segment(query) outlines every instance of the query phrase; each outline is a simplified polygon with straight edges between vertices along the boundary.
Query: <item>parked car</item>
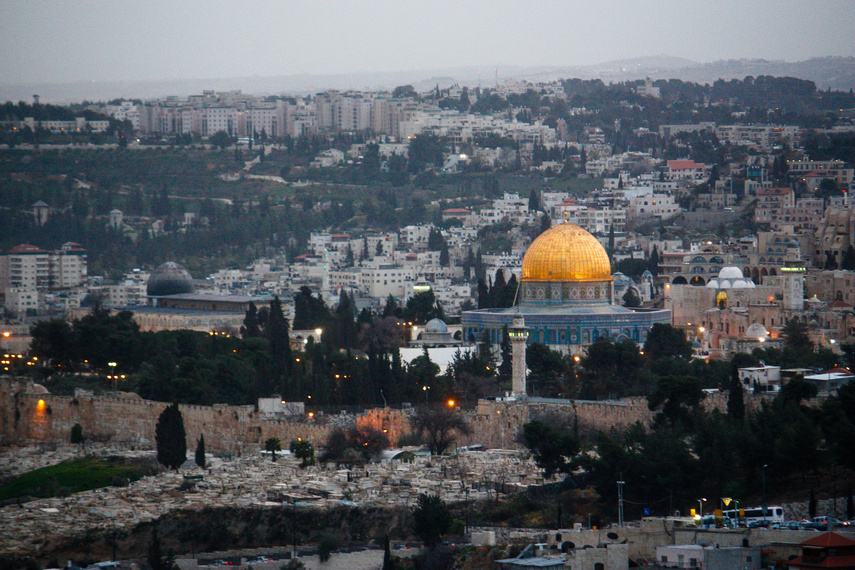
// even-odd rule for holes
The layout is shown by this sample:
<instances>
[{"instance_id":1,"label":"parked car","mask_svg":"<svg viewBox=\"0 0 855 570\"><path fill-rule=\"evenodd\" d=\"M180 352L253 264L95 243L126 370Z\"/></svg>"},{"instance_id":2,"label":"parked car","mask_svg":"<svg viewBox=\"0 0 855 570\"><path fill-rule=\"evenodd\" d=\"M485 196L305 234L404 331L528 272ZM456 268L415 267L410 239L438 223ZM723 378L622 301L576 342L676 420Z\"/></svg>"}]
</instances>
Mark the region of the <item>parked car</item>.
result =
<instances>
[{"instance_id":1,"label":"parked car","mask_svg":"<svg viewBox=\"0 0 855 570\"><path fill-rule=\"evenodd\" d=\"M272 562L273 560L274 559L268 557L260 555L246 561L250 564L257 563L261 563Z\"/></svg>"},{"instance_id":2,"label":"parked car","mask_svg":"<svg viewBox=\"0 0 855 570\"><path fill-rule=\"evenodd\" d=\"M842 521L833 517L829 517L826 515L821 516L813 517L812 521L816 524L821 526L823 530L829 528L829 521L831 524L831 528L837 528L846 526L850 526L848 521Z\"/></svg>"},{"instance_id":3,"label":"parked car","mask_svg":"<svg viewBox=\"0 0 855 570\"><path fill-rule=\"evenodd\" d=\"M825 526L820 525L812 521L807 520L803 520L798 523L798 530L805 530L820 531L825 530Z\"/></svg>"}]
</instances>

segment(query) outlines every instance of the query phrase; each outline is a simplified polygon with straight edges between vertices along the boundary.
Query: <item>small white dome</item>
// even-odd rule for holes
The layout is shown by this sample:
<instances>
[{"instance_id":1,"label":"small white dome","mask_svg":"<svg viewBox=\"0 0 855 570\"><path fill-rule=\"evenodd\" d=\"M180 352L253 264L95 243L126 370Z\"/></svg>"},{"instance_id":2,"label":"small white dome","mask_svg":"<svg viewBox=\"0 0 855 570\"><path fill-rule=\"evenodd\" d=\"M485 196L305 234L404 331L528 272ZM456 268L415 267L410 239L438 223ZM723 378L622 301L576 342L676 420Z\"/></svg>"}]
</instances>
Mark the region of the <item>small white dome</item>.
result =
<instances>
[{"instance_id":1,"label":"small white dome","mask_svg":"<svg viewBox=\"0 0 855 570\"><path fill-rule=\"evenodd\" d=\"M718 279L743 279L744 277L743 272L737 267L733 266L729 266L721 269L718 275Z\"/></svg>"},{"instance_id":2,"label":"small white dome","mask_svg":"<svg viewBox=\"0 0 855 570\"><path fill-rule=\"evenodd\" d=\"M762 338L768 338L768 332L762 324L756 322L750 326L749 326L745 334L747 338L757 339Z\"/></svg>"},{"instance_id":3,"label":"small white dome","mask_svg":"<svg viewBox=\"0 0 855 570\"><path fill-rule=\"evenodd\" d=\"M448 331L447 326L445 322L437 318L436 318L429 321L426 325L424 331L430 333L445 333Z\"/></svg>"}]
</instances>

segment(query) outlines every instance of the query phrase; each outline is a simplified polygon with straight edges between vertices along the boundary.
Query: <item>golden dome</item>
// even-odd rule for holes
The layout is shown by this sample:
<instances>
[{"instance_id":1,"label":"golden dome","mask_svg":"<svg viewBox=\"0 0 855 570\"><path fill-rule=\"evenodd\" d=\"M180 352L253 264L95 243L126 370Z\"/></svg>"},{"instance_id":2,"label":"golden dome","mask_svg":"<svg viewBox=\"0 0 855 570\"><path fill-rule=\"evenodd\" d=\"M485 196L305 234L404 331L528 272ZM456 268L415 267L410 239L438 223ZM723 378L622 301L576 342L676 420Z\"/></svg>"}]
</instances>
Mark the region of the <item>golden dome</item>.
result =
<instances>
[{"instance_id":1,"label":"golden dome","mask_svg":"<svg viewBox=\"0 0 855 570\"><path fill-rule=\"evenodd\" d=\"M606 251L596 238L584 229L569 223L562 223L544 232L534 240L524 256L522 264L522 281L611 281L611 267Z\"/></svg>"}]
</instances>

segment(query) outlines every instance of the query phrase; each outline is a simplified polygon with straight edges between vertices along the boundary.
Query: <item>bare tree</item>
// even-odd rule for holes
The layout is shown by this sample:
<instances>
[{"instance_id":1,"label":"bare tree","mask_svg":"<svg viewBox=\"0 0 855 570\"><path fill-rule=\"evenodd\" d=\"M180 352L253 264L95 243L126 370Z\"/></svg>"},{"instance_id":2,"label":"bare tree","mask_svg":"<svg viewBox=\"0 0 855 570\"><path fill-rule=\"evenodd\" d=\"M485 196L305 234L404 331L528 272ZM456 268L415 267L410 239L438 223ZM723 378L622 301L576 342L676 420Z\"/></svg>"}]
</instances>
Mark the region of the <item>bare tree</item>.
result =
<instances>
[{"instance_id":1,"label":"bare tree","mask_svg":"<svg viewBox=\"0 0 855 570\"><path fill-rule=\"evenodd\" d=\"M456 434L467 435L471 432L469 425L459 412L442 407L431 407L425 406L418 410L411 421L414 430L422 435L432 455L439 455L444 453L456 439Z\"/></svg>"}]
</instances>

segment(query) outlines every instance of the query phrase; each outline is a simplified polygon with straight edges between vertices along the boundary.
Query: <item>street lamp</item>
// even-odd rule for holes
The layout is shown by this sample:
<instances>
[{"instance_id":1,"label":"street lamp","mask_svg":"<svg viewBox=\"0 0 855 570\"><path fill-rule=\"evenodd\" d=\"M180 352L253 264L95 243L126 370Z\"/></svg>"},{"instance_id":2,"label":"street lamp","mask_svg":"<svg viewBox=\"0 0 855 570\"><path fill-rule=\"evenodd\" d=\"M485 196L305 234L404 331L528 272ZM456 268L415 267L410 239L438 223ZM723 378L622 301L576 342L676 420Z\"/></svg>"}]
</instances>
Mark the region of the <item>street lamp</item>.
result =
<instances>
[{"instance_id":1,"label":"street lamp","mask_svg":"<svg viewBox=\"0 0 855 570\"><path fill-rule=\"evenodd\" d=\"M768 466L768 464L764 464L762 467L762 477L763 505L765 509L766 497L766 478L765 473L766 469Z\"/></svg>"},{"instance_id":2,"label":"street lamp","mask_svg":"<svg viewBox=\"0 0 855 570\"><path fill-rule=\"evenodd\" d=\"M118 378L115 372L115 368L118 362L112 361L107 363L111 370L111 374L108 378L112 379L112 386L114 391L118 390L117 389L117 382Z\"/></svg>"}]
</instances>

